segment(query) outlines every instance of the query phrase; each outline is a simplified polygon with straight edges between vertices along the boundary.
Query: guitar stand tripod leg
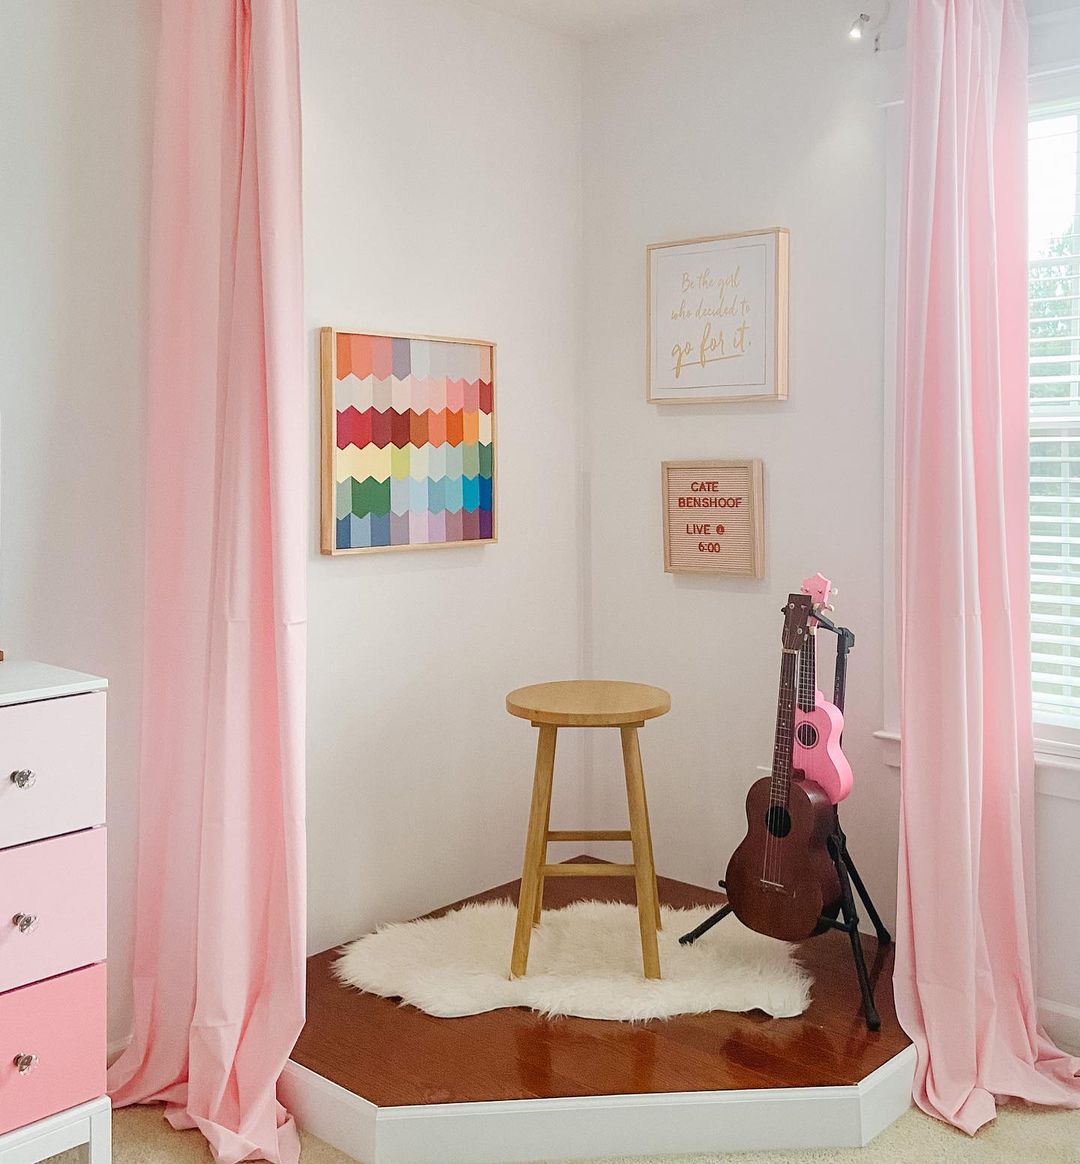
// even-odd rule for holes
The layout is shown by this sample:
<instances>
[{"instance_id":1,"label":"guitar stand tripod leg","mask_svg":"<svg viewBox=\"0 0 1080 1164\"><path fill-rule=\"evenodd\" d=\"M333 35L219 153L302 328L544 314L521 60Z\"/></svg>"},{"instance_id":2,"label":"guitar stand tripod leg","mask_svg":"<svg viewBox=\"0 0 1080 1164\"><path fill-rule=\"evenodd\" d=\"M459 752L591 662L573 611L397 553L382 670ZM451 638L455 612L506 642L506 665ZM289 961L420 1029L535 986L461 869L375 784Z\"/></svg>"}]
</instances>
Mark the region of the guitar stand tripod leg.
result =
<instances>
[{"instance_id":1,"label":"guitar stand tripod leg","mask_svg":"<svg viewBox=\"0 0 1080 1164\"><path fill-rule=\"evenodd\" d=\"M866 1025L870 1031L879 1031L881 1024L875 1003L858 929L858 917L849 879L844 847L841 841L834 835L828 843L840 882L841 892L841 908L845 923L831 922L835 927L845 930L849 937L861 994Z\"/></svg>"},{"instance_id":2,"label":"guitar stand tripod leg","mask_svg":"<svg viewBox=\"0 0 1080 1164\"><path fill-rule=\"evenodd\" d=\"M820 612L817 618L819 625L837 635L837 643L833 700L836 707L842 712L845 708L848 657L855 644L855 634L848 628L837 625ZM842 858L856 891L861 899L874 926L878 942L887 946L892 940L877 911L847 848L846 838L836 814L835 834L838 841Z\"/></svg>"},{"instance_id":3,"label":"guitar stand tripod leg","mask_svg":"<svg viewBox=\"0 0 1080 1164\"><path fill-rule=\"evenodd\" d=\"M725 904L695 928L679 938L679 945L692 945L700 937L706 933L731 912L730 904Z\"/></svg>"},{"instance_id":4,"label":"guitar stand tripod leg","mask_svg":"<svg viewBox=\"0 0 1080 1164\"><path fill-rule=\"evenodd\" d=\"M880 945L889 945L892 941L891 935L879 915L846 846L846 837L837 823L837 838L844 865L850 877L851 882L863 903L871 922L874 926L877 940Z\"/></svg>"}]
</instances>

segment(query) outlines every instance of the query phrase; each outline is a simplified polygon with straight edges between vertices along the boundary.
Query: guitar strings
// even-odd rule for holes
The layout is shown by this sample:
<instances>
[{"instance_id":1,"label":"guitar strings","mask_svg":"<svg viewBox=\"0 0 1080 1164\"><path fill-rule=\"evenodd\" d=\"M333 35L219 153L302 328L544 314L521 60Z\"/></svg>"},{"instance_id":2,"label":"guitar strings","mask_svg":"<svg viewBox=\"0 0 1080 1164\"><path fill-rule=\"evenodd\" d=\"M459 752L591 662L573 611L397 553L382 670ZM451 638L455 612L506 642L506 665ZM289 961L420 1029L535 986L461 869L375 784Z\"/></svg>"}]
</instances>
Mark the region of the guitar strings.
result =
<instances>
[{"instance_id":1,"label":"guitar strings","mask_svg":"<svg viewBox=\"0 0 1080 1164\"><path fill-rule=\"evenodd\" d=\"M799 730L799 711L804 713L808 710L807 680L809 669L809 653L812 649L813 637L809 632L800 652L798 667L798 696L795 731L793 743L793 768L805 768L805 749Z\"/></svg>"},{"instance_id":2,"label":"guitar strings","mask_svg":"<svg viewBox=\"0 0 1080 1164\"><path fill-rule=\"evenodd\" d=\"M781 685L778 697L778 706L774 763L774 777L770 789L770 805L768 823L768 834L766 839L767 869L766 879L770 883L775 883L775 869L778 857L779 841L775 834L776 815L775 808L781 801L782 775L785 751L784 726L785 716L784 701L790 652L785 651L782 659L781 674Z\"/></svg>"},{"instance_id":3,"label":"guitar strings","mask_svg":"<svg viewBox=\"0 0 1080 1164\"><path fill-rule=\"evenodd\" d=\"M767 834L764 848L762 880L781 885L780 873L782 866L783 846L771 827L779 821L778 815L772 811L774 806L784 807L787 803L790 780L793 739L790 731L794 721L794 703L796 680L795 666L800 653L785 648L783 654L778 699L778 710L773 761L773 774L770 789L770 808L767 820ZM781 799L777 801L778 789Z\"/></svg>"},{"instance_id":4,"label":"guitar strings","mask_svg":"<svg viewBox=\"0 0 1080 1164\"><path fill-rule=\"evenodd\" d=\"M781 731L782 745L782 770L783 774L780 784L781 798L781 808L787 809L789 804L793 738L792 731L795 715L795 670L798 659L798 653L790 651L787 659L791 673L787 688L784 719ZM772 871L772 881L778 885L783 885L782 871L784 850L781 837L776 836L774 840L774 863ZM778 824L784 818L778 813Z\"/></svg>"},{"instance_id":5,"label":"guitar strings","mask_svg":"<svg viewBox=\"0 0 1080 1164\"><path fill-rule=\"evenodd\" d=\"M766 835L763 850L763 863L761 875L762 884L769 880L770 851L772 842L772 807L775 797L776 784L778 777L778 766L781 745L780 740L782 725L782 704L784 685L784 671L788 653L784 651L782 655L777 703L777 719L774 734L774 749L772 759L769 806L766 819Z\"/></svg>"},{"instance_id":6,"label":"guitar strings","mask_svg":"<svg viewBox=\"0 0 1080 1164\"><path fill-rule=\"evenodd\" d=\"M775 819L774 807L778 802L784 751L784 696L790 653L785 649L782 658L777 706L777 720L774 741L773 770L772 781L770 786L769 810L766 824L767 832L764 852L763 881L773 882L773 871L778 843L773 830Z\"/></svg>"}]
</instances>

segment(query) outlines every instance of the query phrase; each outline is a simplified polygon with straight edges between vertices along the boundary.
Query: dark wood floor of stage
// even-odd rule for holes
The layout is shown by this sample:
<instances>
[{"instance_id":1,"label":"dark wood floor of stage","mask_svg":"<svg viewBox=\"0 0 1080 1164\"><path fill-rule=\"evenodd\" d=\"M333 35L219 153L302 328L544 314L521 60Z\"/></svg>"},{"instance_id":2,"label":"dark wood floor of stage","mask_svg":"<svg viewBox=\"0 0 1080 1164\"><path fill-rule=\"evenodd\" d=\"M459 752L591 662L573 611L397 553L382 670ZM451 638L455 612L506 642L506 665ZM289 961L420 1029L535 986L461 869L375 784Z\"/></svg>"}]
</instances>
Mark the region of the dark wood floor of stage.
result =
<instances>
[{"instance_id":1,"label":"dark wood floor of stage","mask_svg":"<svg viewBox=\"0 0 1080 1164\"><path fill-rule=\"evenodd\" d=\"M343 986L330 973L336 950L314 955L308 962L308 1020L292 1056L295 1062L380 1106L554 1097L854 1084L891 1059L910 1043L896 1022L892 992L892 947L879 953L872 938L863 938L883 1026L877 1034L868 1032L861 1016L857 983L846 934L833 932L803 943L798 956L813 973L812 1004L799 1018L774 1020L758 1012L743 1014L719 1012L632 1024L568 1018L545 1019L525 1009L503 1009L482 1015L446 1020ZM545 888L545 907L557 907L579 898L633 900L632 880L594 877L549 879ZM660 877L660 898L666 906L685 907L723 902L719 893ZM471 901L517 896L518 881L476 895ZM722 926L703 941L722 940Z\"/></svg>"}]
</instances>

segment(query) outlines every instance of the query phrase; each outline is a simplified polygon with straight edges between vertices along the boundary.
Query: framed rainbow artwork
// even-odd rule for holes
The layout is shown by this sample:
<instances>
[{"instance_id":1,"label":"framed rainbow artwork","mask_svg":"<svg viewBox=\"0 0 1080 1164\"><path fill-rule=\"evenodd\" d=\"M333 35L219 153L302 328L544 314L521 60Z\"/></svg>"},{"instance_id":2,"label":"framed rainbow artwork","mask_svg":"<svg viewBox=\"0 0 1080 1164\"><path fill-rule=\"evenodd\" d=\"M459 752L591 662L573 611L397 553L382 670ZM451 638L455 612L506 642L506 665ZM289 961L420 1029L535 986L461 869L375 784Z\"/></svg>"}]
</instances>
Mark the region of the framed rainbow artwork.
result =
<instances>
[{"instance_id":1,"label":"framed rainbow artwork","mask_svg":"<svg viewBox=\"0 0 1080 1164\"><path fill-rule=\"evenodd\" d=\"M495 376L495 344L485 341L322 329L321 333L322 447L321 552L332 555L493 543L496 539Z\"/></svg>"}]
</instances>

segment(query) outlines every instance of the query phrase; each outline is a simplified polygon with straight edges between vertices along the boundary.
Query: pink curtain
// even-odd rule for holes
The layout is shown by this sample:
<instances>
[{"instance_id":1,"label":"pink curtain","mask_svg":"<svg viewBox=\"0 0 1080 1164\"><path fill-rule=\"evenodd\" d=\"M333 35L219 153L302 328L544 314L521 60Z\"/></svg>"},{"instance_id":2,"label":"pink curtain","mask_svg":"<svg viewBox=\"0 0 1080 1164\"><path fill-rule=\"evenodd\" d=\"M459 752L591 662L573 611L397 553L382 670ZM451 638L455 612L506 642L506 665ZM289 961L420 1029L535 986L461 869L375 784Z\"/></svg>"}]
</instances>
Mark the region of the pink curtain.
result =
<instances>
[{"instance_id":1,"label":"pink curtain","mask_svg":"<svg viewBox=\"0 0 1080 1164\"><path fill-rule=\"evenodd\" d=\"M971 1133L995 1116L995 1097L1018 1097L1041 1104L1080 1105L1079 1063L1058 1051L1038 1029L1034 975L1033 756L1029 659L1026 191L1027 27L1022 0L911 0L909 30L909 157L901 250L904 265L900 350L902 788L896 991L899 1018L919 1051L914 1097L924 1110Z\"/></svg>"},{"instance_id":2,"label":"pink curtain","mask_svg":"<svg viewBox=\"0 0 1080 1164\"><path fill-rule=\"evenodd\" d=\"M300 108L296 0L162 0L151 214L146 523L146 634L134 987L135 1039L109 1075L116 1104L163 1101L174 1126L201 1128L219 1161L297 1161L299 1148L295 1126L276 1098L277 1081L303 1023L305 934L304 774L308 401L302 320Z\"/></svg>"}]
</instances>

